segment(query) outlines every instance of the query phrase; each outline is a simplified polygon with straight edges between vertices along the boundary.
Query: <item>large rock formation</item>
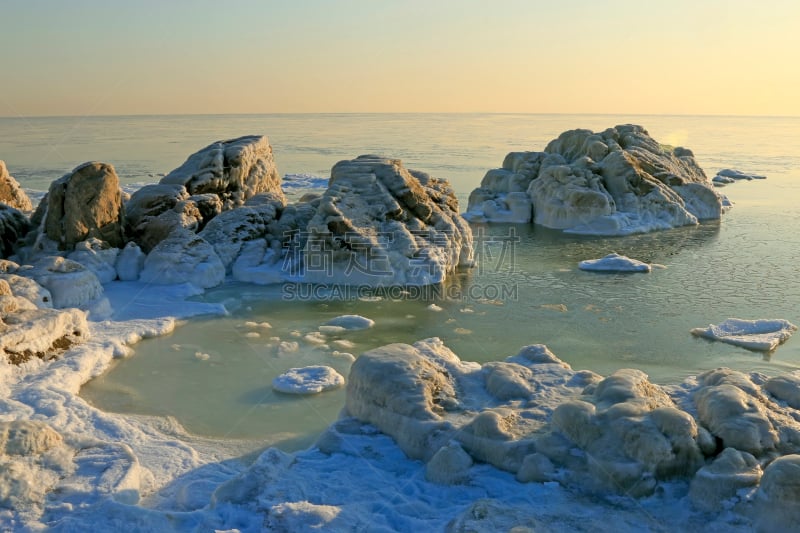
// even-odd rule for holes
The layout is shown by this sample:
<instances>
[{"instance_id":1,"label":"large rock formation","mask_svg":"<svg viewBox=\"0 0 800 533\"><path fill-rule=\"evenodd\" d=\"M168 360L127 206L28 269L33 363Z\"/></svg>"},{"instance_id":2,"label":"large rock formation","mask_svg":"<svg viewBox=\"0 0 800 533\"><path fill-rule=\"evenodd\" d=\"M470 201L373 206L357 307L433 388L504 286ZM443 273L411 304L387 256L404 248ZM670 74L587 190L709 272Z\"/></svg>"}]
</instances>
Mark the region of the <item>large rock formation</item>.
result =
<instances>
[{"instance_id":1,"label":"large rock formation","mask_svg":"<svg viewBox=\"0 0 800 533\"><path fill-rule=\"evenodd\" d=\"M717 510L741 503L746 496L738 489L752 489L759 485L762 469L780 455L794 457L764 471L761 493L764 506L800 508L796 483L791 480L800 463L794 454L800 452L800 410L772 399L767 391L776 390L781 398L794 398L800 389L800 380L783 380L778 388L763 376L749 376L723 368L708 372L680 387L667 389L653 384L639 370L623 369L605 378L589 372L575 372L541 345L530 346L504 361L483 364L463 362L437 339L428 339L411 345L393 344L365 352L353 363L347 385L346 413L389 434L409 457L427 462L428 479L442 483L468 483L472 462L484 462L512 473L522 482L556 481L564 485L605 494L613 492L639 497L652 494L662 482L676 479L691 480L690 500L702 510ZM317 444L326 453L339 451L335 426ZM769 471L782 473L768 477Z\"/></svg>"},{"instance_id":2,"label":"large rock formation","mask_svg":"<svg viewBox=\"0 0 800 533\"><path fill-rule=\"evenodd\" d=\"M21 211L31 211L33 208L30 200L25 192L21 188L19 184L8 172L4 161L0 160L0 202Z\"/></svg>"},{"instance_id":3,"label":"large rock formation","mask_svg":"<svg viewBox=\"0 0 800 533\"><path fill-rule=\"evenodd\" d=\"M172 171L157 184L148 185L135 192L126 205L126 232L146 253L168 236L172 229L179 227L196 232L201 230L218 214L244 205L248 200L262 194L267 194L282 207L287 203L281 187L281 180L273 160L271 147L266 136L245 136L236 139L216 142L190 156L182 166Z\"/></svg>"},{"instance_id":4,"label":"large rock formation","mask_svg":"<svg viewBox=\"0 0 800 533\"><path fill-rule=\"evenodd\" d=\"M124 247L123 224L124 215L119 179L112 164L90 162L78 166L75 170L52 183L47 194L46 214L44 214L44 233L51 240L57 242L60 250L72 250L77 243L93 237L106 242L113 247Z\"/></svg>"},{"instance_id":5,"label":"large rock formation","mask_svg":"<svg viewBox=\"0 0 800 533\"><path fill-rule=\"evenodd\" d=\"M182 185L193 195L212 193L218 195L223 203L223 209L229 209L243 205L248 198L260 193L271 192L284 198L280 185L281 180L274 163L271 146L266 136L245 136L235 139L216 142L190 156L183 165L169 173L161 180L162 184Z\"/></svg>"},{"instance_id":6,"label":"large rock formation","mask_svg":"<svg viewBox=\"0 0 800 533\"><path fill-rule=\"evenodd\" d=\"M621 235L695 224L700 220L720 218L724 203L703 171L697 164L691 151L683 148L673 148L660 145L640 126L622 125L597 133L582 129L568 131L549 143L543 152L512 152L506 156L502 168L488 171L479 188L471 193L466 217L475 221L530 222L575 233L611 235Z\"/></svg>"},{"instance_id":7,"label":"large rock formation","mask_svg":"<svg viewBox=\"0 0 800 533\"><path fill-rule=\"evenodd\" d=\"M405 169L400 160L367 155L353 160L339 162L333 167L329 187L319 202L319 207L308 225L302 250L304 277L306 281L347 283L354 285L420 285L438 283L459 266L471 264L473 260L472 235L469 226L458 214L458 204L454 193L446 181L436 179L424 173Z\"/></svg>"}]
</instances>

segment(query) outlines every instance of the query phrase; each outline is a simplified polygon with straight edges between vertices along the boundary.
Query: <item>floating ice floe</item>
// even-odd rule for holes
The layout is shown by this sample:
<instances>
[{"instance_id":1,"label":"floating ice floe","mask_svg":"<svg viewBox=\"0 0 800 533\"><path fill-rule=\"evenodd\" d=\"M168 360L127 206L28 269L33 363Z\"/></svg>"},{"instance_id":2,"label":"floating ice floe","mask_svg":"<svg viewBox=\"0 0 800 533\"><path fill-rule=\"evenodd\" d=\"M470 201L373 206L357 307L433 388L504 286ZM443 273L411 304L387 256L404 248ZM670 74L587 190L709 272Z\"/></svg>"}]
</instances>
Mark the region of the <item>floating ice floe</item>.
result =
<instances>
[{"instance_id":1,"label":"floating ice floe","mask_svg":"<svg viewBox=\"0 0 800 533\"><path fill-rule=\"evenodd\" d=\"M373 327L375 321L359 315L342 315L326 322L323 326L343 328L343 330L350 330L350 331L367 329Z\"/></svg>"},{"instance_id":2,"label":"floating ice floe","mask_svg":"<svg viewBox=\"0 0 800 533\"><path fill-rule=\"evenodd\" d=\"M273 379L272 384L273 389L277 391L289 394L314 394L343 387L345 383L344 377L331 367L318 365L299 368L293 368Z\"/></svg>"},{"instance_id":3,"label":"floating ice floe","mask_svg":"<svg viewBox=\"0 0 800 533\"><path fill-rule=\"evenodd\" d=\"M719 183L731 183L738 180L743 180L766 179L766 176L757 174L747 173L733 169L722 169L717 174L712 181Z\"/></svg>"},{"instance_id":4,"label":"floating ice floe","mask_svg":"<svg viewBox=\"0 0 800 533\"><path fill-rule=\"evenodd\" d=\"M584 260L579 263L579 269L589 271L618 272L650 272L652 268L651 265L638 260L632 259L626 256L615 253L611 253L600 259Z\"/></svg>"},{"instance_id":5,"label":"floating ice floe","mask_svg":"<svg viewBox=\"0 0 800 533\"><path fill-rule=\"evenodd\" d=\"M780 319L771 319L749 320L730 318L717 325L710 325L706 328L695 328L690 331L694 335L735 345L757 351L772 351L785 341L797 330L796 326L786 320Z\"/></svg>"}]
</instances>

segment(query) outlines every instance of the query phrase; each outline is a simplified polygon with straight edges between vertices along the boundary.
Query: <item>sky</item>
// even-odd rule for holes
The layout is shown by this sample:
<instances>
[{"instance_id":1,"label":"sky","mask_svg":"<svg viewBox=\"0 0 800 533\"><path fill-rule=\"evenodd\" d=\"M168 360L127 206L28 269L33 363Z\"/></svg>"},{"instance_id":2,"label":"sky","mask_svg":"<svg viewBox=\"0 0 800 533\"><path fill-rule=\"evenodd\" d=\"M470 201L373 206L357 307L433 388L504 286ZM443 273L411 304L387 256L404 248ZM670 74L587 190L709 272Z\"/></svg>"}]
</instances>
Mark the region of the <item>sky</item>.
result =
<instances>
[{"instance_id":1,"label":"sky","mask_svg":"<svg viewBox=\"0 0 800 533\"><path fill-rule=\"evenodd\" d=\"M234 0L228 1L0 0L0 116L271 113L443 112L765 115L800 116L800 30L800 3L795 0L479 0Z\"/></svg>"}]
</instances>

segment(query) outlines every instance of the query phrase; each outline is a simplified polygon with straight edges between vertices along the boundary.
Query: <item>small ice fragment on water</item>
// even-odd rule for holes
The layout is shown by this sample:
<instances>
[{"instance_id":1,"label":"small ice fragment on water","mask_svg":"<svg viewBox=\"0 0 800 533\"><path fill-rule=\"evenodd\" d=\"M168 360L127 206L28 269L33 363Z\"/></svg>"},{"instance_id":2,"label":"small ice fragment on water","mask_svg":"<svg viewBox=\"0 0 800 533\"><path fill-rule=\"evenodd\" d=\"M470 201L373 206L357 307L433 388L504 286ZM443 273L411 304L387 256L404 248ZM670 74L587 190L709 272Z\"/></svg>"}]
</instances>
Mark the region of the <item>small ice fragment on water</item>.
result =
<instances>
[{"instance_id":1,"label":"small ice fragment on water","mask_svg":"<svg viewBox=\"0 0 800 533\"><path fill-rule=\"evenodd\" d=\"M431 305L427 306L427 309L433 311L438 312L443 310L442 307L439 306L435 304L429 304Z\"/></svg>"},{"instance_id":2,"label":"small ice fragment on water","mask_svg":"<svg viewBox=\"0 0 800 533\"><path fill-rule=\"evenodd\" d=\"M253 321L248 321L244 323L245 328L246 327L253 328L258 327L258 323L257 323Z\"/></svg>"},{"instance_id":3,"label":"small ice fragment on water","mask_svg":"<svg viewBox=\"0 0 800 533\"><path fill-rule=\"evenodd\" d=\"M355 347L355 343L349 340L345 339L341 339L339 340L335 340L331 343L337 347L345 349L351 349Z\"/></svg>"},{"instance_id":4,"label":"small ice fragment on water","mask_svg":"<svg viewBox=\"0 0 800 533\"><path fill-rule=\"evenodd\" d=\"M244 336L248 338L256 338L260 337L260 334L257 332L247 332Z\"/></svg>"},{"instance_id":5,"label":"small ice fragment on water","mask_svg":"<svg viewBox=\"0 0 800 533\"><path fill-rule=\"evenodd\" d=\"M467 314L476 312L473 310L475 309L470 308L464 308L460 309L461 314L462 313L466 313Z\"/></svg>"},{"instance_id":6,"label":"small ice fragment on water","mask_svg":"<svg viewBox=\"0 0 800 533\"><path fill-rule=\"evenodd\" d=\"M272 384L273 389L280 392L291 394L314 394L342 387L345 383L344 377L331 367L323 366L310 366L301 368L293 368L273 379Z\"/></svg>"},{"instance_id":7,"label":"small ice fragment on water","mask_svg":"<svg viewBox=\"0 0 800 533\"><path fill-rule=\"evenodd\" d=\"M317 328L321 333L328 334L334 334L346 332L346 328L339 326L322 325Z\"/></svg>"},{"instance_id":8,"label":"small ice fragment on water","mask_svg":"<svg viewBox=\"0 0 800 533\"><path fill-rule=\"evenodd\" d=\"M297 352L299 348L299 343L292 341L283 341L279 343L278 350L278 355L285 355L285 354Z\"/></svg>"},{"instance_id":9,"label":"small ice fragment on water","mask_svg":"<svg viewBox=\"0 0 800 533\"><path fill-rule=\"evenodd\" d=\"M272 336L271 338L270 336L268 340L272 342L278 342L280 341L280 337L276 336Z\"/></svg>"},{"instance_id":10,"label":"small ice fragment on water","mask_svg":"<svg viewBox=\"0 0 800 533\"><path fill-rule=\"evenodd\" d=\"M461 335L468 335L472 333L472 331L468 329L459 327L454 329L454 332Z\"/></svg>"},{"instance_id":11,"label":"small ice fragment on water","mask_svg":"<svg viewBox=\"0 0 800 533\"><path fill-rule=\"evenodd\" d=\"M292 331L288 334L293 337L301 337L302 335L303 334L299 331L295 330Z\"/></svg>"},{"instance_id":12,"label":"small ice fragment on water","mask_svg":"<svg viewBox=\"0 0 800 533\"><path fill-rule=\"evenodd\" d=\"M374 296L363 296L359 297L359 300L365 302L378 302L383 300L384 299L380 296L372 295Z\"/></svg>"},{"instance_id":13,"label":"small ice fragment on water","mask_svg":"<svg viewBox=\"0 0 800 533\"><path fill-rule=\"evenodd\" d=\"M450 324L454 323L457 321L453 318L450 318L446 320L445 323Z\"/></svg>"},{"instance_id":14,"label":"small ice fragment on water","mask_svg":"<svg viewBox=\"0 0 800 533\"><path fill-rule=\"evenodd\" d=\"M175 351L179 351L181 350L181 346L178 344L172 344L171 347L172 350Z\"/></svg>"},{"instance_id":15,"label":"small ice fragment on water","mask_svg":"<svg viewBox=\"0 0 800 533\"><path fill-rule=\"evenodd\" d=\"M599 259L584 260L579 263L579 269L589 271L616 272L651 272L651 266L644 262L615 253L611 253Z\"/></svg>"},{"instance_id":16,"label":"small ice fragment on water","mask_svg":"<svg viewBox=\"0 0 800 533\"><path fill-rule=\"evenodd\" d=\"M325 343L326 339L322 333L318 332L311 332L303 337L306 342L319 345Z\"/></svg>"},{"instance_id":17,"label":"small ice fragment on water","mask_svg":"<svg viewBox=\"0 0 800 533\"><path fill-rule=\"evenodd\" d=\"M271 324L267 322L261 322L256 325L261 328L266 329L272 328Z\"/></svg>"},{"instance_id":18,"label":"small ice fragment on water","mask_svg":"<svg viewBox=\"0 0 800 533\"><path fill-rule=\"evenodd\" d=\"M352 362L356 359L354 355L348 352L334 351L333 350L332 355L335 357L344 359L350 361L348 362Z\"/></svg>"},{"instance_id":19,"label":"small ice fragment on water","mask_svg":"<svg viewBox=\"0 0 800 533\"><path fill-rule=\"evenodd\" d=\"M404 318L409 319L414 319L416 315L408 314L404 316L406 317Z\"/></svg>"},{"instance_id":20,"label":"small ice fragment on water","mask_svg":"<svg viewBox=\"0 0 800 533\"><path fill-rule=\"evenodd\" d=\"M210 354L197 351L194 355L197 360L205 361L206 360L210 359Z\"/></svg>"},{"instance_id":21,"label":"small ice fragment on water","mask_svg":"<svg viewBox=\"0 0 800 533\"><path fill-rule=\"evenodd\" d=\"M347 330L361 330L370 328L374 326L374 321L368 318L358 315L341 315L326 322L323 326L334 326L343 328Z\"/></svg>"}]
</instances>

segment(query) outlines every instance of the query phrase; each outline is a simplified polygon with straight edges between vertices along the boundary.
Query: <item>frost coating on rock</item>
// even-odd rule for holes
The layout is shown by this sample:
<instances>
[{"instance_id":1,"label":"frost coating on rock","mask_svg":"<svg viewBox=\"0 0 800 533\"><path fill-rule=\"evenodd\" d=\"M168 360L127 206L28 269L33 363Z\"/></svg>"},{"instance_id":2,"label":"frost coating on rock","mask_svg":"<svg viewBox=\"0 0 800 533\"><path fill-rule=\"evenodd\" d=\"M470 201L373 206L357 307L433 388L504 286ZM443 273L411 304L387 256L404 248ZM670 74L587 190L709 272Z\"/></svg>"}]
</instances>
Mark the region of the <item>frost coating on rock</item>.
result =
<instances>
[{"instance_id":1,"label":"frost coating on rock","mask_svg":"<svg viewBox=\"0 0 800 533\"><path fill-rule=\"evenodd\" d=\"M224 281L225 275L225 268L211 245L195 234L182 228L177 228L166 239L162 241L147 255L139 278L141 282L159 284L171 284L190 283L201 288L209 288L218 285Z\"/></svg>"},{"instance_id":2,"label":"frost coating on rock","mask_svg":"<svg viewBox=\"0 0 800 533\"><path fill-rule=\"evenodd\" d=\"M115 268L120 281L137 281L143 268L145 259L145 254L135 242L131 241L120 251L116 259Z\"/></svg>"},{"instance_id":3,"label":"frost coating on rock","mask_svg":"<svg viewBox=\"0 0 800 533\"><path fill-rule=\"evenodd\" d=\"M426 465L425 472L425 478L429 481L444 485L449 485L466 483L469 479L469 471L473 463L472 459L457 442L454 441L441 448L437 451Z\"/></svg>"},{"instance_id":4,"label":"frost coating on rock","mask_svg":"<svg viewBox=\"0 0 800 533\"><path fill-rule=\"evenodd\" d=\"M89 269L77 262L57 256L42 257L31 266L25 266L19 269L18 273L33 279L48 290L52 296L52 303L54 308L78 307L82 308L103 297L103 288L97 276Z\"/></svg>"},{"instance_id":5,"label":"frost coating on rock","mask_svg":"<svg viewBox=\"0 0 800 533\"><path fill-rule=\"evenodd\" d=\"M652 268L649 264L615 253L611 253L599 259L587 260L579 262L579 269L588 271L617 272L650 272Z\"/></svg>"},{"instance_id":6,"label":"frost coating on rock","mask_svg":"<svg viewBox=\"0 0 800 533\"><path fill-rule=\"evenodd\" d=\"M792 454L778 458L768 465L764 471L756 497L756 530L760 533L795 530L800 522L800 455Z\"/></svg>"},{"instance_id":7,"label":"frost coating on rock","mask_svg":"<svg viewBox=\"0 0 800 533\"><path fill-rule=\"evenodd\" d=\"M52 183L47 194L47 209L44 219L43 227L46 237L59 244L60 250L72 250L76 243L94 237L108 243L113 247L124 246L123 225L124 211L122 205L122 194L119 183L119 179L112 165L98 162L89 162L76 167L73 171Z\"/></svg>"},{"instance_id":8,"label":"frost coating on rock","mask_svg":"<svg viewBox=\"0 0 800 533\"><path fill-rule=\"evenodd\" d=\"M345 378L334 369L327 366L317 365L299 368L293 368L273 379L272 384L272 388L277 391L289 394L297 394L302 395L315 394L339 388L345 385Z\"/></svg>"},{"instance_id":9,"label":"frost coating on rock","mask_svg":"<svg viewBox=\"0 0 800 533\"><path fill-rule=\"evenodd\" d=\"M32 211L33 207L31 202L27 195L16 180L9 174L4 161L0 160L0 201L8 206L21 211Z\"/></svg>"},{"instance_id":10,"label":"frost coating on rock","mask_svg":"<svg viewBox=\"0 0 800 533\"><path fill-rule=\"evenodd\" d=\"M35 357L47 360L59 355L72 346L86 341L89 337L89 328L86 317L87 313L78 309L71 308L66 310L46 309L20 309L10 313L4 313L0 325L0 349L9 363L18 364L25 362Z\"/></svg>"},{"instance_id":11,"label":"frost coating on rock","mask_svg":"<svg viewBox=\"0 0 800 533\"><path fill-rule=\"evenodd\" d=\"M537 224L574 233L605 235L624 235L693 224L702 219L720 218L722 211L722 200L688 149L660 146L641 126L621 125L596 134L588 130L570 130L549 143L543 152L513 152L506 155L502 168L488 171L479 188L472 192L465 216L471 220L495 222L528 222L532 218Z\"/></svg>"},{"instance_id":12,"label":"frost coating on rock","mask_svg":"<svg viewBox=\"0 0 800 533\"><path fill-rule=\"evenodd\" d=\"M101 284L109 283L117 278L117 272L115 266L118 254L121 251L117 248L112 248L106 243L95 238L91 238L76 244L75 250L67 255L68 259L80 263L96 275Z\"/></svg>"},{"instance_id":13,"label":"frost coating on rock","mask_svg":"<svg viewBox=\"0 0 800 533\"><path fill-rule=\"evenodd\" d=\"M285 201L281 187L281 180L273 160L272 149L266 136L244 136L234 139L215 142L189 157L185 163L165 176L160 183L182 185L187 189L190 195L213 193L218 195L222 201L224 210L243 205L248 198L263 192L271 192Z\"/></svg>"},{"instance_id":14,"label":"frost coating on rock","mask_svg":"<svg viewBox=\"0 0 800 533\"><path fill-rule=\"evenodd\" d=\"M229 270L243 248L248 243L258 239L263 239L267 242L277 240L280 246L282 235L274 235L278 227L277 220L282 209L283 205L275 201L256 206L243 206L236 209L224 212L212 219L198 235L212 245L223 264Z\"/></svg>"},{"instance_id":15,"label":"frost coating on rock","mask_svg":"<svg viewBox=\"0 0 800 533\"><path fill-rule=\"evenodd\" d=\"M693 328L690 332L694 335L735 345L756 351L773 351L796 331L797 327L785 319L769 319L749 320L730 318L717 325L710 325L706 328Z\"/></svg>"},{"instance_id":16,"label":"frost coating on rock","mask_svg":"<svg viewBox=\"0 0 800 533\"><path fill-rule=\"evenodd\" d=\"M459 266L471 265L473 261L472 234L468 224L458 213L457 198L448 183L423 173L405 169L400 160L368 155L352 160L339 162L333 168L329 187L320 200L316 213L306 227L305 242L301 243L303 280L312 282L375 286L390 285L422 285L440 283Z\"/></svg>"},{"instance_id":17,"label":"frost coating on rock","mask_svg":"<svg viewBox=\"0 0 800 533\"><path fill-rule=\"evenodd\" d=\"M712 463L701 468L691 481L689 496L694 506L703 511L719 511L723 509L724 502L736 497L737 492L741 489L758 486L762 475L762 471L758 461L754 456L746 452L741 452L733 448L726 448Z\"/></svg>"}]
</instances>

